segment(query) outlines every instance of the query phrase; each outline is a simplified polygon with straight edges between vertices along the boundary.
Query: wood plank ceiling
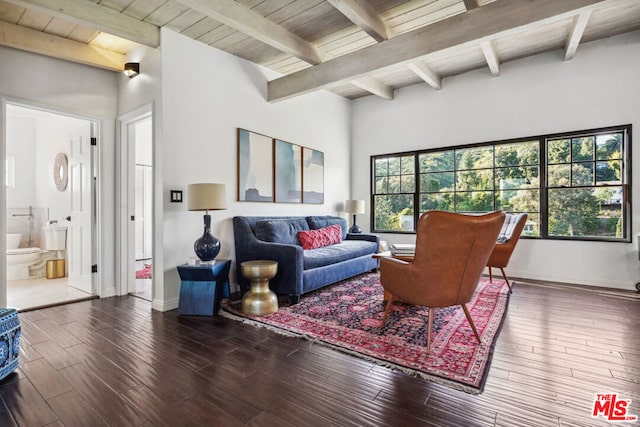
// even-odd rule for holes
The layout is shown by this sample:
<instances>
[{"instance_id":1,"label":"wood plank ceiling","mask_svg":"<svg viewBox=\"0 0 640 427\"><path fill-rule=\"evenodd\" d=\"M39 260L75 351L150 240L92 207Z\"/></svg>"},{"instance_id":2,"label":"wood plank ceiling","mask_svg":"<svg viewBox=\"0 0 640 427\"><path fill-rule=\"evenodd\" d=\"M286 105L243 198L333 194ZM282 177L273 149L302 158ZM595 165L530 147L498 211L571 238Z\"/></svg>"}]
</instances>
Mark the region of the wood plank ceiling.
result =
<instances>
[{"instance_id":1,"label":"wood plank ceiling","mask_svg":"<svg viewBox=\"0 0 640 427\"><path fill-rule=\"evenodd\" d=\"M166 27L201 42L274 70L283 76L269 82L269 101L276 101L322 89L353 99L372 94L392 100L396 88L424 82L435 90L442 89L444 78L486 66L488 76L499 76L502 63L543 52L563 49L558 61L572 59L578 52L580 43L640 29L640 0L280 0L0 0L0 44L42 54L113 70L121 70L126 52L139 44L157 48L160 44L159 27Z\"/></svg>"}]
</instances>

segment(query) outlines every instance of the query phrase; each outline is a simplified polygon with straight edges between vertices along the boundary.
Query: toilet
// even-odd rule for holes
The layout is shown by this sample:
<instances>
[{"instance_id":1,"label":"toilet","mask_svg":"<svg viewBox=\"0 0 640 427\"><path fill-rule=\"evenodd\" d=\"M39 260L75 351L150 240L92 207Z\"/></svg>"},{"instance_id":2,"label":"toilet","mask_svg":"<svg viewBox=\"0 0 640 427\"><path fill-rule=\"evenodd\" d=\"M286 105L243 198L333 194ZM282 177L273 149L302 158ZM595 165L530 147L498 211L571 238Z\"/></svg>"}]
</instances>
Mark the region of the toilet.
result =
<instances>
[{"instance_id":1,"label":"toilet","mask_svg":"<svg viewBox=\"0 0 640 427\"><path fill-rule=\"evenodd\" d=\"M66 248L66 233L67 227L51 223L43 228L43 249L37 247L25 248L19 248L22 235L17 233L11 233L7 234L7 281L18 280L26 280L40 277L44 277L46 262L52 259L64 259L64 251Z\"/></svg>"},{"instance_id":2,"label":"toilet","mask_svg":"<svg viewBox=\"0 0 640 427\"><path fill-rule=\"evenodd\" d=\"M37 247L27 248L20 248L19 246L22 238L22 234L16 233L11 233L6 236L7 251L6 249L7 269L7 281L16 280L23 280L32 278L30 271L30 267L39 264L43 254L47 252Z\"/></svg>"}]
</instances>

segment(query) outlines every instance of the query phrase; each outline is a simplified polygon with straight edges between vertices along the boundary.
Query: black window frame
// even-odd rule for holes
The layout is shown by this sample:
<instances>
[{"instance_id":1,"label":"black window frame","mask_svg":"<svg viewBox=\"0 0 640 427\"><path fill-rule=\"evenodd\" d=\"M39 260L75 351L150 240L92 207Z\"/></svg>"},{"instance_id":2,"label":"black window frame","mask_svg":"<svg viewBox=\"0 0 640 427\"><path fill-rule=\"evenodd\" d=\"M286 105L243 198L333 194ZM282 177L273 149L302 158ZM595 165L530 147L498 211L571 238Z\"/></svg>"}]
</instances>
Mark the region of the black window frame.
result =
<instances>
[{"instance_id":1,"label":"black window frame","mask_svg":"<svg viewBox=\"0 0 640 427\"><path fill-rule=\"evenodd\" d=\"M386 234L416 234L415 227L421 213L421 195L429 192L421 192L420 154L454 151L454 161L456 161L456 152L461 150L486 147L492 147L493 164L490 168L494 178L494 188L488 191L496 192L495 183L496 170L502 167L496 165L495 156L496 146L537 141L538 145L538 166L539 216L539 236L521 236L525 238L548 240L589 241L630 243L632 239L632 191L631 187L632 171L632 124L627 124L582 130L539 135L511 139L401 152L374 155L370 156L370 222L372 232ZM549 235L549 188L596 188L609 186L622 187L621 215L623 222L622 237ZM575 185L556 187L549 186L547 171L548 161L547 152L550 141L594 136L594 148L597 152L596 136L622 132L620 160L622 171L619 184L597 184L596 172L598 160L596 151L593 160L584 160L585 163L593 163L594 184L589 185ZM382 158L414 156L414 193L376 193L375 161ZM413 230L388 230L375 228L376 196L402 194L413 197ZM574 161L571 157L568 163L569 168L583 160ZM452 193L455 200L457 193L454 186ZM496 207L496 197L493 197L493 206ZM456 165L453 171L455 175L458 170Z\"/></svg>"}]
</instances>

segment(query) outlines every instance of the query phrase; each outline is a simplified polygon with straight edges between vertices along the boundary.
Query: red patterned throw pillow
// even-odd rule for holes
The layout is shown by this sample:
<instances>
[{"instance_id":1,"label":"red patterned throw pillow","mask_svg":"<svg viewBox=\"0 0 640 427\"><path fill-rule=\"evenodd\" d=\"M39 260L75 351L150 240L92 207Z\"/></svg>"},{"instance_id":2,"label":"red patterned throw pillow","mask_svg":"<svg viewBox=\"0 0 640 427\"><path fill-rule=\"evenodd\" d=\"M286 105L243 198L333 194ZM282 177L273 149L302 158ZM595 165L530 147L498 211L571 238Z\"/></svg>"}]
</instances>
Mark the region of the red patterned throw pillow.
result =
<instances>
[{"instance_id":1,"label":"red patterned throw pillow","mask_svg":"<svg viewBox=\"0 0 640 427\"><path fill-rule=\"evenodd\" d=\"M303 231L298 231L298 237L302 246L305 250L318 248L341 242L342 234L341 225L335 224L333 225L315 230Z\"/></svg>"}]
</instances>

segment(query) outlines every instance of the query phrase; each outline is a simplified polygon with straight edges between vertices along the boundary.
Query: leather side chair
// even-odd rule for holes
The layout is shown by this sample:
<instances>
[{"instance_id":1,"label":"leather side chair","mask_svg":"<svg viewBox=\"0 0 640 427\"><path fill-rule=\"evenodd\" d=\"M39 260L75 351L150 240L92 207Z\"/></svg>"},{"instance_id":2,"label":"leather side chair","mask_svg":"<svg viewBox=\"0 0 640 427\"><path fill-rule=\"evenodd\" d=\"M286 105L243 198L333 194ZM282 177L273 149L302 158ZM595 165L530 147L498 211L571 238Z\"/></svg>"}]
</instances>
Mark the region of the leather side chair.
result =
<instances>
[{"instance_id":1,"label":"leather side chair","mask_svg":"<svg viewBox=\"0 0 640 427\"><path fill-rule=\"evenodd\" d=\"M489 272L490 281L492 282L492 267L499 268L511 292L511 285L504 270L507 266L526 223L528 216L525 212L518 214L507 214L494 249L489 258L487 265Z\"/></svg>"},{"instance_id":2,"label":"leather side chair","mask_svg":"<svg viewBox=\"0 0 640 427\"><path fill-rule=\"evenodd\" d=\"M466 215L440 211L430 211L422 215L418 223L415 256L413 262L407 262L388 257L380 259L380 273L382 287L390 294L384 313L383 324L385 325L395 299L405 303L429 307L428 318L427 355L430 351L431 336L434 314L434 308L461 305L478 341L482 342L465 304L471 300L504 221L505 213L500 211L478 216Z\"/></svg>"}]
</instances>

